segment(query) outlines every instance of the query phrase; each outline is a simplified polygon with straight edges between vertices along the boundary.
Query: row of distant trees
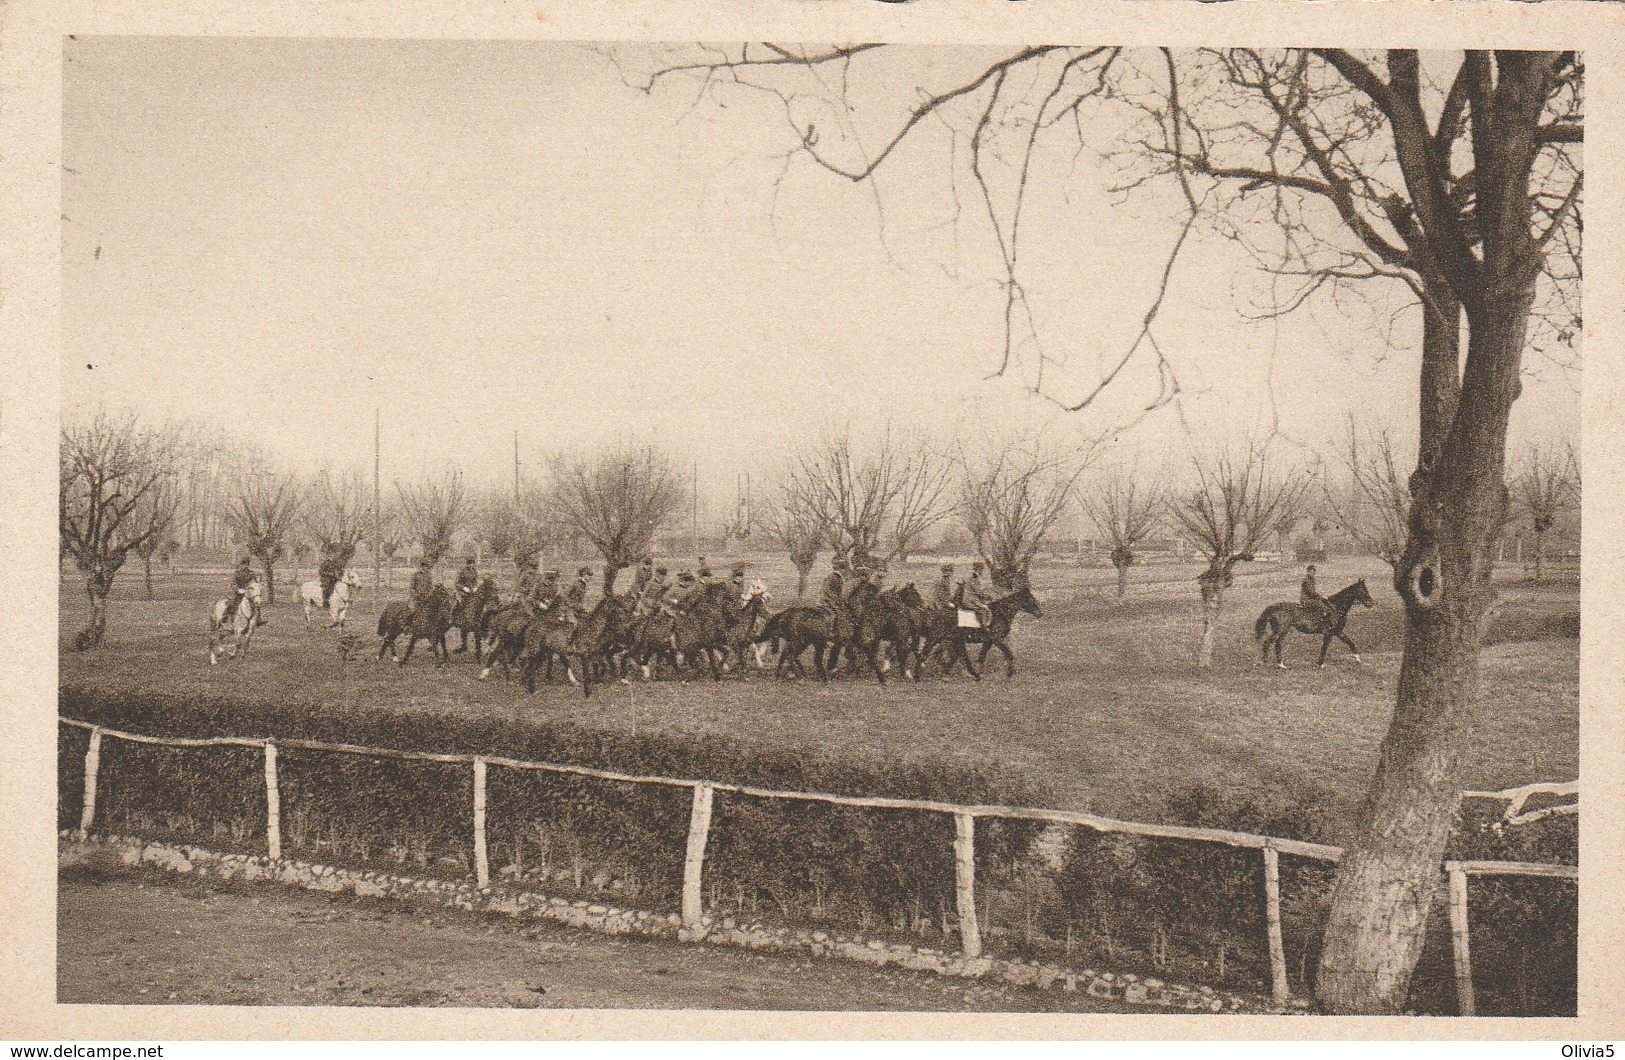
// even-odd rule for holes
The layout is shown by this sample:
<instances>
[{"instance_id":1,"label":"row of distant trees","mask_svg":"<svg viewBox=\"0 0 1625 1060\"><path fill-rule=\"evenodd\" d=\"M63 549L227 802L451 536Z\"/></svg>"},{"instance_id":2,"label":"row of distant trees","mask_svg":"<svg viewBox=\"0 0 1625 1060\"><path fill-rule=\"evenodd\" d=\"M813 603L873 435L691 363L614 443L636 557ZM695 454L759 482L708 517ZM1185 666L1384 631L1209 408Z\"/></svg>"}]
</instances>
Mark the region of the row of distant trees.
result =
<instances>
[{"instance_id":1,"label":"row of distant trees","mask_svg":"<svg viewBox=\"0 0 1625 1060\"><path fill-rule=\"evenodd\" d=\"M1352 422L1334 474L1312 472L1257 444L1194 457L1176 477L1119 463L1098 467L1099 446L1032 435L948 448L921 434L890 430L863 439L849 430L834 432L784 459L756 529L796 567L801 596L820 556L830 551L863 566L906 559L934 534L956 526L987 565L996 585L1020 580L1071 512L1080 512L1109 547L1121 596L1147 542L1169 532L1193 546L1209 563L1199 580L1205 611L1201 665L1211 660L1212 630L1236 568L1275 539L1283 541L1307 518L1397 566L1403 551L1411 497L1402 469L1411 464L1386 430L1360 430ZM192 427L150 427L131 416L102 412L65 427L61 441L61 546L85 575L92 616L81 642L101 643L112 580L132 555L142 562L150 597L153 565L188 541L236 545L256 559L274 602L277 565L298 552L313 552L340 566L350 565L363 542L388 563L405 550L438 565L461 543L526 566L543 555L590 545L604 559L603 589L613 591L618 574L649 553L689 500L675 462L655 447L622 445L552 458L546 481L516 492L478 490L456 469L379 489L362 470L326 470L304 479L277 471L265 458L235 449L229 466L211 433ZM1572 448L1536 447L1525 452L1509 490L1535 532L1535 577L1540 577L1545 534L1579 498L1579 463ZM210 476L199 502L200 467Z\"/></svg>"}]
</instances>

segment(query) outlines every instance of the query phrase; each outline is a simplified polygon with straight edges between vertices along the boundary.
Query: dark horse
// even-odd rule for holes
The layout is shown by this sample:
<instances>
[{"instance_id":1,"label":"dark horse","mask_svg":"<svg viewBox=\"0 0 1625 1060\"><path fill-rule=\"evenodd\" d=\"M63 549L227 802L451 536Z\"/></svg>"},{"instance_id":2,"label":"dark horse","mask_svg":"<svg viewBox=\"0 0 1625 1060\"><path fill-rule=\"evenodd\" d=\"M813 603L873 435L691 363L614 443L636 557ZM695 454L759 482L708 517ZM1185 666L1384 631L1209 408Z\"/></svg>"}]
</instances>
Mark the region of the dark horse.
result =
<instances>
[{"instance_id":1,"label":"dark horse","mask_svg":"<svg viewBox=\"0 0 1625 1060\"><path fill-rule=\"evenodd\" d=\"M491 578L485 577L473 593L457 593L457 600L451 619L450 626L459 630L461 644L453 651L460 654L466 651L470 634L474 635L476 663L483 661L482 644L488 633L490 620L501 608L498 591Z\"/></svg>"},{"instance_id":2,"label":"dark horse","mask_svg":"<svg viewBox=\"0 0 1625 1060\"><path fill-rule=\"evenodd\" d=\"M816 675L821 682L827 678L826 652L833 658L836 649L850 641L855 627L851 619L844 610L799 605L790 607L771 616L753 642L757 644L772 643L779 653L774 677L782 677L787 664L804 677L806 673L799 660L808 647L812 647Z\"/></svg>"},{"instance_id":3,"label":"dark horse","mask_svg":"<svg viewBox=\"0 0 1625 1060\"><path fill-rule=\"evenodd\" d=\"M524 637L527 658L524 677L528 692L535 693L535 674L545 658L562 657L569 672L572 661L578 665L584 698L590 696L595 659L601 661L604 654L618 642L630 617L630 607L624 598L606 594L580 622L568 624L544 620L533 620L528 625Z\"/></svg>"},{"instance_id":4,"label":"dark horse","mask_svg":"<svg viewBox=\"0 0 1625 1060\"><path fill-rule=\"evenodd\" d=\"M968 673L980 681L979 667L984 664L991 649L997 647L1006 659L1007 678L1014 676L1013 654L1007 642L1016 614L1021 611L1037 618L1042 616L1042 609L1024 580L1018 587L995 599L988 606L992 617L986 627L966 628L958 625L956 609L952 607L933 608L926 612L924 642L920 654L922 660L931 658L934 654L945 653L945 673L952 669L955 659L962 661ZM970 644L982 645L976 665L971 664L966 647Z\"/></svg>"},{"instance_id":5,"label":"dark horse","mask_svg":"<svg viewBox=\"0 0 1625 1060\"><path fill-rule=\"evenodd\" d=\"M1273 647L1277 667L1287 668L1282 659L1283 644L1292 631L1323 636L1318 665L1324 666L1329 645L1334 637L1347 645L1354 663L1360 662L1358 648L1343 631L1350 611L1356 603L1371 609L1374 605L1363 578L1328 597L1323 606L1308 608L1296 602L1281 602L1267 607L1255 622L1255 636L1261 643L1260 662L1266 662Z\"/></svg>"},{"instance_id":6,"label":"dark horse","mask_svg":"<svg viewBox=\"0 0 1625 1060\"><path fill-rule=\"evenodd\" d=\"M378 633L383 639L377 657L380 661L387 650L397 663L404 666L419 639L429 639L436 656L438 666L445 666L447 659L446 639L452 620L453 603L449 592L442 586L437 585L419 606L414 608L407 601L394 601L385 607L379 618ZM394 655L397 638L404 635L409 639L404 655Z\"/></svg>"},{"instance_id":7,"label":"dark horse","mask_svg":"<svg viewBox=\"0 0 1625 1060\"><path fill-rule=\"evenodd\" d=\"M880 684L884 684L889 663L883 658L883 649L889 650L903 673L917 681L920 677L917 651L919 626L918 617L923 602L912 582L900 588L879 590L869 587L860 608L856 610L855 628L847 650L867 659Z\"/></svg>"}]
</instances>

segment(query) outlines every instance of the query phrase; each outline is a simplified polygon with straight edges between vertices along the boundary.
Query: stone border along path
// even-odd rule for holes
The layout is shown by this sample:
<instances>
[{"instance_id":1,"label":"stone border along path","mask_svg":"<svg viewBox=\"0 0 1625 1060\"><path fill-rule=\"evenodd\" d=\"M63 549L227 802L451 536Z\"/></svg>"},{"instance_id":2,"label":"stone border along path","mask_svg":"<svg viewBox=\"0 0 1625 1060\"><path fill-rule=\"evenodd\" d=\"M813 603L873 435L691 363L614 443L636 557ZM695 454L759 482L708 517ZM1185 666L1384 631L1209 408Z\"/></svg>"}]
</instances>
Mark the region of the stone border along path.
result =
<instances>
[{"instance_id":1,"label":"stone border along path","mask_svg":"<svg viewBox=\"0 0 1625 1060\"><path fill-rule=\"evenodd\" d=\"M612 935L632 934L774 952L801 953L966 978L989 978L1017 986L1085 993L1092 997L1180 1012L1274 1014L1305 1012L1309 1002L1296 998L1286 1007L1274 1005L1268 998L1166 982L1155 978L1090 970L1072 971L1053 965L982 957L971 959L922 947L800 929L776 928L729 918L703 917L695 929L683 928L680 915L627 909L496 886L478 887L469 882L408 877L367 870L355 870L283 858L275 863L265 856L222 853L199 847L108 835L82 836L72 829L59 832L59 860L101 849L115 853L124 865L153 867L180 875L231 880L276 882L309 890L387 899L430 898L457 909L545 920Z\"/></svg>"}]
</instances>

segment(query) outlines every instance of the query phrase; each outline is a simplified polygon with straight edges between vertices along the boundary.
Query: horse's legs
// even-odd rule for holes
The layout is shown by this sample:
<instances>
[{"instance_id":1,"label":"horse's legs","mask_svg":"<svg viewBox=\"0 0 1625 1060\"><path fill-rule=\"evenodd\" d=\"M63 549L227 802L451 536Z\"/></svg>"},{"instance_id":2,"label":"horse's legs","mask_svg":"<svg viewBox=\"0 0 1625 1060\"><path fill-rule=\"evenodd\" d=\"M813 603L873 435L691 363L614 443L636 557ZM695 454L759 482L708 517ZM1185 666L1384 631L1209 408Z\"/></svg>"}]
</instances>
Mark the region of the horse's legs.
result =
<instances>
[{"instance_id":1,"label":"horse's legs","mask_svg":"<svg viewBox=\"0 0 1625 1060\"><path fill-rule=\"evenodd\" d=\"M1007 671L1007 679L1013 678L1015 670L1013 662L1013 654L1005 642L1001 640L994 643L1004 655L1006 659Z\"/></svg>"},{"instance_id":2,"label":"horse's legs","mask_svg":"<svg viewBox=\"0 0 1625 1060\"><path fill-rule=\"evenodd\" d=\"M886 683L886 674L880 656L880 643L878 639L871 644L868 653L868 660L875 673L878 683L883 687Z\"/></svg>"},{"instance_id":3,"label":"horse's legs","mask_svg":"<svg viewBox=\"0 0 1625 1060\"><path fill-rule=\"evenodd\" d=\"M1350 650L1352 661L1359 664L1361 661L1357 647L1347 635L1340 631L1333 634L1346 645Z\"/></svg>"},{"instance_id":4,"label":"horse's legs","mask_svg":"<svg viewBox=\"0 0 1625 1060\"><path fill-rule=\"evenodd\" d=\"M715 648L709 646L702 649L705 657L709 665L709 670L714 682L721 682L721 674L717 657L719 653Z\"/></svg>"},{"instance_id":5,"label":"horse's legs","mask_svg":"<svg viewBox=\"0 0 1625 1060\"><path fill-rule=\"evenodd\" d=\"M985 665L988 656L993 646L993 640L984 640L977 658L977 666L980 667Z\"/></svg>"},{"instance_id":6,"label":"horse's legs","mask_svg":"<svg viewBox=\"0 0 1625 1060\"><path fill-rule=\"evenodd\" d=\"M1323 641L1317 665L1320 669L1324 667L1329 646L1333 638L1333 634L1327 633L1323 635Z\"/></svg>"},{"instance_id":7,"label":"horse's legs","mask_svg":"<svg viewBox=\"0 0 1625 1060\"><path fill-rule=\"evenodd\" d=\"M394 658L399 665L404 666L410 658L415 648L415 644L419 638L415 632L410 631L406 634L408 638L408 645L403 655Z\"/></svg>"}]
</instances>

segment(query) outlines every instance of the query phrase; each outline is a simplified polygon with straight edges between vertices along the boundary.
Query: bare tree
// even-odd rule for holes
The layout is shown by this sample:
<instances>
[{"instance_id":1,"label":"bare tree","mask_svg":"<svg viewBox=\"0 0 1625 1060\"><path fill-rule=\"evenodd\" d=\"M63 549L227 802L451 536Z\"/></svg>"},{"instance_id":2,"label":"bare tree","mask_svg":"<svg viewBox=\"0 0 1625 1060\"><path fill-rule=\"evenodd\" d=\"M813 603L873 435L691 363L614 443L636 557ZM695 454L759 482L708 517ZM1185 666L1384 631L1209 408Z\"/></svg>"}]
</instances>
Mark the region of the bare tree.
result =
<instances>
[{"instance_id":1,"label":"bare tree","mask_svg":"<svg viewBox=\"0 0 1625 1060\"><path fill-rule=\"evenodd\" d=\"M1032 560L1047 535L1070 504L1076 481L1089 464L1090 448L1059 446L1036 437L1024 439L1008 438L991 445L981 457L963 455L958 508L962 522L989 569L994 585L1009 588L1028 575Z\"/></svg>"},{"instance_id":2,"label":"bare tree","mask_svg":"<svg viewBox=\"0 0 1625 1060\"><path fill-rule=\"evenodd\" d=\"M136 532L137 543L132 547L143 563L145 595L150 600L155 598L152 576L153 561L167 562L178 545L173 536L180 515L181 497L178 472L172 455L157 484L144 498L132 517L132 527ZM175 453L174 439L168 440L168 452Z\"/></svg>"},{"instance_id":3,"label":"bare tree","mask_svg":"<svg viewBox=\"0 0 1625 1060\"><path fill-rule=\"evenodd\" d=\"M1367 426L1363 432L1353 416L1349 417L1346 443L1338 458L1346 480L1335 484L1329 479L1322 482L1326 513L1341 532L1361 548L1378 557L1396 571L1402 559L1408 535L1410 500L1407 468L1415 465L1401 453L1390 429L1384 426Z\"/></svg>"},{"instance_id":4,"label":"bare tree","mask_svg":"<svg viewBox=\"0 0 1625 1060\"><path fill-rule=\"evenodd\" d=\"M787 483L789 501L823 525L830 544L857 564L868 565L880 560L906 559L921 537L950 513L949 490L952 480L952 464L933 450L927 439L901 434L889 428L868 446L854 440L850 429L833 434L816 447L796 456Z\"/></svg>"},{"instance_id":5,"label":"bare tree","mask_svg":"<svg viewBox=\"0 0 1625 1060\"><path fill-rule=\"evenodd\" d=\"M553 459L548 504L565 524L590 542L604 558L603 591L611 595L619 571L636 563L651 550L654 538L679 509L684 500L683 480L667 455L654 448L622 445L587 455L561 455Z\"/></svg>"},{"instance_id":6,"label":"bare tree","mask_svg":"<svg viewBox=\"0 0 1625 1060\"><path fill-rule=\"evenodd\" d=\"M466 494L461 471L452 467L436 477L410 484L396 484L400 503L400 511L409 539L417 544L421 557L434 566L442 562L451 549L463 519Z\"/></svg>"},{"instance_id":7,"label":"bare tree","mask_svg":"<svg viewBox=\"0 0 1625 1060\"><path fill-rule=\"evenodd\" d=\"M1208 558L1208 568L1197 578L1203 605L1203 625L1197 665L1202 668L1211 667L1215 628L1222 612L1224 592L1232 585L1235 564L1250 561L1280 523L1282 513L1296 509L1308 488L1308 477L1300 471L1279 468L1262 445L1249 444L1236 451L1222 452L1210 458L1193 458L1190 466L1196 482L1191 490L1175 497L1168 510L1179 532Z\"/></svg>"},{"instance_id":8,"label":"bare tree","mask_svg":"<svg viewBox=\"0 0 1625 1060\"><path fill-rule=\"evenodd\" d=\"M274 565L286 556L300 503L300 492L292 477L263 471L240 480L233 494L228 517L250 554L260 561L266 580L266 603L275 604Z\"/></svg>"},{"instance_id":9,"label":"bare tree","mask_svg":"<svg viewBox=\"0 0 1625 1060\"><path fill-rule=\"evenodd\" d=\"M1099 533L1111 543L1110 559L1117 572L1117 596L1126 596L1130 567L1138 561L1136 548L1154 532L1163 517L1167 500L1165 490L1159 479L1145 480L1134 470L1118 466L1107 471L1091 490L1082 495L1082 506Z\"/></svg>"},{"instance_id":10,"label":"bare tree","mask_svg":"<svg viewBox=\"0 0 1625 1060\"><path fill-rule=\"evenodd\" d=\"M1366 283L1404 283L1420 305L1419 443L1406 545L1394 578L1406 610L1407 635L1395 711L1349 852L1340 863L1316 984L1318 1004L1337 1013L1394 1013L1404 1010L1447 840L1455 825L1480 642L1496 594L1488 576L1505 510L1506 430L1537 298L1578 284L1585 68L1574 52L1363 53L1334 49L1156 51L1035 45L936 65L915 92L877 91L866 75L898 48L871 44L805 48L754 42L666 62L639 83L645 91L685 75L699 80L702 93L765 92L782 101L789 153L853 182L870 182L903 144L946 128L955 189L965 167L998 249L1005 336L999 372L1029 369L1028 385L1050 397L1020 256L1023 209L1030 174L1072 172L1065 166L1032 164L1045 149L1076 153L1099 127L1150 168L1129 182L1171 181L1188 208L1131 344L1077 394L1051 398L1066 408L1087 408L1136 357L1154 357L1160 386L1153 408L1179 396L1178 378L1157 339L1156 322L1177 258L1199 216L1250 246L1267 269L1303 280L1301 292L1272 311L1290 311L1322 291ZM1137 133L1086 119L1084 110L1127 105L1143 117Z\"/></svg>"},{"instance_id":11,"label":"bare tree","mask_svg":"<svg viewBox=\"0 0 1625 1060\"><path fill-rule=\"evenodd\" d=\"M91 613L86 628L77 635L74 643L81 651L99 646L105 637L111 586L129 553L166 534L174 512L162 495L173 478L174 449L167 437L141 426L132 414L114 415L101 410L86 420L63 427L59 444L59 541L62 554L71 557L84 576Z\"/></svg>"},{"instance_id":12,"label":"bare tree","mask_svg":"<svg viewBox=\"0 0 1625 1060\"><path fill-rule=\"evenodd\" d=\"M1546 536L1563 513L1579 505L1580 493L1580 475L1571 447L1562 449L1552 446L1533 445L1527 448L1519 461L1511 486L1514 505L1529 521L1535 537L1533 574L1533 581L1538 584L1542 578Z\"/></svg>"},{"instance_id":13,"label":"bare tree","mask_svg":"<svg viewBox=\"0 0 1625 1060\"><path fill-rule=\"evenodd\" d=\"M760 524L773 544L784 550L797 572L797 598L804 598L812 569L820 552L825 545L826 527L821 519L799 502L788 489L771 503L762 514Z\"/></svg>"},{"instance_id":14,"label":"bare tree","mask_svg":"<svg viewBox=\"0 0 1625 1060\"><path fill-rule=\"evenodd\" d=\"M370 532L372 489L364 473L353 469L337 474L327 469L319 473L304 492L301 522L306 534L322 555L341 568L352 562L359 543Z\"/></svg>"}]
</instances>

